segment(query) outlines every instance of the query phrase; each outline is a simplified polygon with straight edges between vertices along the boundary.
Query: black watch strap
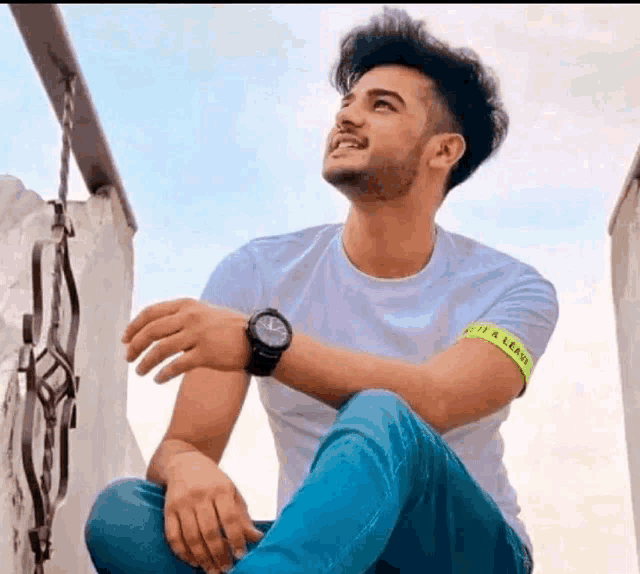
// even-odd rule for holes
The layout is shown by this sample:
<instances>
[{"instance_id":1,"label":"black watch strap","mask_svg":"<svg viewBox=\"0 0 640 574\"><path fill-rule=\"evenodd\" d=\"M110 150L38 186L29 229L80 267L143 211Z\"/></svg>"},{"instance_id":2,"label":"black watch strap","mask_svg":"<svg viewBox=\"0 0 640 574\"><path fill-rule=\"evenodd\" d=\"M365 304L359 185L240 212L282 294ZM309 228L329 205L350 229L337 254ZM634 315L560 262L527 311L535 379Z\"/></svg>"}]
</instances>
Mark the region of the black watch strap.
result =
<instances>
[{"instance_id":1,"label":"black watch strap","mask_svg":"<svg viewBox=\"0 0 640 574\"><path fill-rule=\"evenodd\" d=\"M252 350L250 358L246 368L247 372L255 376L270 376L276 367L283 352L278 351L274 352L266 348L258 341L254 341L252 344Z\"/></svg>"}]
</instances>

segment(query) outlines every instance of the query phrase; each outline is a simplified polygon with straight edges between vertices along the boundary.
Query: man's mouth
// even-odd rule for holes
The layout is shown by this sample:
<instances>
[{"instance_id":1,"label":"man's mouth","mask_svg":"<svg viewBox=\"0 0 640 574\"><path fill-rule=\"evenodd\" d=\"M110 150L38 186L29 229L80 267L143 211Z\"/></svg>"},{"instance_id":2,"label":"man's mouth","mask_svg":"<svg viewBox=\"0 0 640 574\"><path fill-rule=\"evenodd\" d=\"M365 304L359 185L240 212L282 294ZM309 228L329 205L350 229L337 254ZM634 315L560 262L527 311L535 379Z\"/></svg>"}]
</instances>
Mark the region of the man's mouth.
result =
<instances>
[{"instance_id":1,"label":"man's mouth","mask_svg":"<svg viewBox=\"0 0 640 574\"><path fill-rule=\"evenodd\" d=\"M364 149L365 145L360 139L352 135L348 134L339 134L334 138L333 143L331 150L331 154L339 150L352 149Z\"/></svg>"},{"instance_id":2,"label":"man's mouth","mask_svg":"<svg viewBox=\"0 0 640 574\"><path fill-rule=\"evenodd\" d=\"M339 147L334 150L330 155L334 155L342 153L347 153L355 151L359 151L363 148L359 148L351 147L352 148L346 147Z\"/></svg>"},{"instance_id":3,"label":"man's mouth","mask_svg":"<svg viewBox=\"0 0 640 574\"><path fill-rule=\"evenodd\" d=\"M339 152L346 152L362 150L364 149L364 146L359 145L351 142L343 142L336 146L333 150L330 155L333 155Z\"/></svg>"}]
</instances>

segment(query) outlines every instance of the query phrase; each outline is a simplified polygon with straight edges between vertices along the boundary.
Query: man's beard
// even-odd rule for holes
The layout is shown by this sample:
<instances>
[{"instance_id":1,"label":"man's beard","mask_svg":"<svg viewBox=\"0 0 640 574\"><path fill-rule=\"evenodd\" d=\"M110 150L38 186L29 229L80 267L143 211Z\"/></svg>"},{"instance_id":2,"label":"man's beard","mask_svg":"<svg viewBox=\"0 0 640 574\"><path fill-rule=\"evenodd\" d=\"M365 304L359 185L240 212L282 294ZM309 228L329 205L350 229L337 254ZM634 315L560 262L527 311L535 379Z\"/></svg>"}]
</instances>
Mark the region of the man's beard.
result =
<instances>
[{"instance_id":1,"label":"man's beard","mask_svg":"<svg viewBox=\"0 0 640 574\"><path fill-rule=\"evenodd\" d=\"M415 150L404 163L394 159L382 158L378 159L374 158L365 168L355 168L346 167L328 172L323 171L323 178L342 193L349 201L368 202L387 202L399 199L405 196L409 193L418 174L419 166L419 150Z\"/></svg>"}]
</instances>

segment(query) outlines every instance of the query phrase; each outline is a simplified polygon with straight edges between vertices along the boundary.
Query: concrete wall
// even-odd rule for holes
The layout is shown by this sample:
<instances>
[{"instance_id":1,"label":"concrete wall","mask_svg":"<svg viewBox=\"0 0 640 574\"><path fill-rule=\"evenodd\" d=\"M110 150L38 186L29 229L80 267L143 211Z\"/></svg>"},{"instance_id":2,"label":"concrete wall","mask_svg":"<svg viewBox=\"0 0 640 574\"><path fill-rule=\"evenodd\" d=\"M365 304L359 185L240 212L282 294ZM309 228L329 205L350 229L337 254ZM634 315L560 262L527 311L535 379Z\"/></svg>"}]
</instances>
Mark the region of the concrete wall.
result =
<instances>
[{"instance_id":1,"label":"concrete wall","mask_svg":"<svg viewBox=\"0 0 640 574\"><path fill-rule=\"evenodd\" d=\"M621 204L612 233L612 285L616 317L617 338L620 367L625 424L625 431L631 482L631 492L636 538L636 545L640 550L640 457L640 352L637 347L640 336L640 200L639 179L633 179Z\"/></svg>"},{"instance_id":2,"label":"concrete wall","mask_svg":"<svg viewBox=\"0 0 640 574\"><path fill-rule=\"evenodd\" d=\"M69 488L65 502L58 509L53 521L52 558L45 563L45 574L94 573L84 542L83 527L96 493L116 476L143 476L146 466L127 419L127 366L120 338L130 319L133 279L133 232L127 225L116 194L91 196L86 202L68 202L67 210L72 220L76 236L68 239L71 264L80 299L80 325L75 356L75 372L80 378L77 406L77 428L70 431L70 469ZM22 464L21 440L24 397L19 388L24 375L17 373L19 349L22 345L22 315L33 312L31 268L31 254L35 239L50 238L54 209L36 193L25 189L21 181L10 176L0 176L0 398L2 405L0 413L0 572L32 574L34 561L26 531L34 525L33 507ZM49 327L53 275L54 247L46 247L43 260L44 320L36 355L45 347ZM39 401L34 426L34 461L38 477L42 467L44 422ZM63 281L60 339L65 346L70 320L70 305L67 291ZM57 431L51 496L57 493L58 478L59 436ZM52 363L50 359L39 363L38 373L43 374ZM64 381L60 367L48 381Z\"/></svg>"}]
</instances>

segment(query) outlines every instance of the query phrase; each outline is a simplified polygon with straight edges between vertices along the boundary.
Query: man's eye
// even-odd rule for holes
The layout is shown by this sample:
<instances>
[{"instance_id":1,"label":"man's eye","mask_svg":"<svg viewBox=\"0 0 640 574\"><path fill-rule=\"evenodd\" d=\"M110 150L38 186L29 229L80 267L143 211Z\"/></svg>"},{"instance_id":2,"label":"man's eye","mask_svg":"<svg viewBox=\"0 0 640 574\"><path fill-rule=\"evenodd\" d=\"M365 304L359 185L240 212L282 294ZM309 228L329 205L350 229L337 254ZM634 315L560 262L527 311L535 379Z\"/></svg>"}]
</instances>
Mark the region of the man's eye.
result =
<instances>
[{"instance_id":1,"label":"man's eye","mask_svg":"<svg viewBox=\"0 0 640 574\"><path fill-rule=\"evenodd\" d=\"M385 105L390 109L394 109L392 105L388 102L384 100L379 99L374 102L374 108L375 108L381 103Z\"/></svg>"},{"instance_id":2,"label":"man's eye","mask_svg":"<svg viewBox=\"0 0 640 574\"><path fill-rule=\"evenodd\" d=\"M387 101L379 99L375 101L373 106L374 110L379 104L383 104L392 110L396 110L395 109L392 104L391 104ZM341 109L343 109L349 105L349 102L342 102L340 108Z\"/></svg>"}]
</instances>

